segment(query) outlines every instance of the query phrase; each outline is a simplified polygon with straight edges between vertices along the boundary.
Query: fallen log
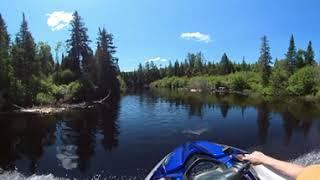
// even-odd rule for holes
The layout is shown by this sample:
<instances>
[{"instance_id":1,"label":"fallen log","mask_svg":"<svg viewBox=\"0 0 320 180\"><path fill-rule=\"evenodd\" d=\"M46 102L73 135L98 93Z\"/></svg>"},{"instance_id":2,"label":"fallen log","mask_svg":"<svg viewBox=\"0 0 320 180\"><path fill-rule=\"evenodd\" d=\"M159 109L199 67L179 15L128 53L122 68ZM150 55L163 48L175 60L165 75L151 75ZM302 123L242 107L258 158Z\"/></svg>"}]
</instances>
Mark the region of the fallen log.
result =
<instances>
[{"instance_id":1,"label":"fallen log","mask_svg":"<svg viewBox=\"0 0 320 180\"><path fill-rule=\"evenodd\" d=\"M24 107L19 106L15 104L12 104L12 106L18 109L24 109Z\"/></svg>"},{"instance_id":2,"label":"fallen log","mask_svg":"<svg viewBox=\"0 0 320 180\"><path fill-rule=\"evenodd\" d=\"M93 101L94 104L104 104L106 100L107 101L108 100L111 94L111 91L109 91L107 95L103 98L101 100Z\"/></svg>"},{"instance_id":3,"label":"fallen log","mask_svg":"<svg viewBox=\"0 0 320 180\"><path fill-rule=\"evenodd\" d=\"M34 113L46 114L55 113L60 113L67 110L78 109L89 109L94 108L95 105L101 105L106 104L106 101L110 98L111 92L110 90L107 95L103 98L99 100L90 102L85 102L74 104L63 104L52 106L37 106L29 108L25 108L17 105L16 104L12 104L12 106L18 109L17 112Z\"/></svg>"}]
</instances>

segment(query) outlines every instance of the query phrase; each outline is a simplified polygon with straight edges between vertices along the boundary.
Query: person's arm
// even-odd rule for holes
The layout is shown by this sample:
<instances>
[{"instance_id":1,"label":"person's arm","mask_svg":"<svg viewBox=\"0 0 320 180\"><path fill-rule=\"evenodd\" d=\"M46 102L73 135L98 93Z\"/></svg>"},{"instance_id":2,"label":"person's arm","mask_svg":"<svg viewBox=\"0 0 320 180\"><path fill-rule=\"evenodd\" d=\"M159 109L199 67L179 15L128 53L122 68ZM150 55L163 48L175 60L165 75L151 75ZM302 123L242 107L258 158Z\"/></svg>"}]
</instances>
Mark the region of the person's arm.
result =
<instances>
[{"instance_id":1,"label":"person's arm","mask_svg":"<svg viewBox=\"0 0 320 180\"><path fill-rule=\"evenodd\" d=\"M299 173L301 173L304 168L303 166L297 165L292 163L284 162L286 161L281 161L266 155L260 152L256 151L250 154L245 154L245 155L240 157L240 160L247 160L251 162L252 164L257 165L261 164L266 165L268 165L275 169L280 171L287 175L292 177L295 178L297 177Z\"/></svg>"}]
</instances>

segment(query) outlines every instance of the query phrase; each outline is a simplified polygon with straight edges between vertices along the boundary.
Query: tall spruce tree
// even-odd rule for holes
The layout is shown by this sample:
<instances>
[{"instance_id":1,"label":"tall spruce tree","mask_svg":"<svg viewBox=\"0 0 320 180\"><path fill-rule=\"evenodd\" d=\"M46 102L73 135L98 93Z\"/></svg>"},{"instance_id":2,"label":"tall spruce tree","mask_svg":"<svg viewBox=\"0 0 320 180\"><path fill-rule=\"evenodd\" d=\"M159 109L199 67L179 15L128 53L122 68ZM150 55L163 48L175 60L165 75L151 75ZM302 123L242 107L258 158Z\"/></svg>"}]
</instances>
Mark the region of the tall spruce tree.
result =
<instances>
[{"instance_id":1,"label":"tall spruce tree","mask_svg":"<svg viewBox=\"0 0 320 180\"><path fill-rule=\"evenodd\" d=\"M294 38L293 34L292 33L290 40L288 50L286 54L287 68L287 70L291 73L293 73L295 71L296 67L296 53L297 55L296 48Z\"/></svg>"},{"instance_id":2,"label":"tall spruce tree","mask_svg":"<svg viewBox=\"0 0 320 180\"><path fill-rule=\"evenodd\" d=\"M211 75L216 75L217 73L217 69L215 64L213 60L212 63L210 60L208 63L208 74Z\"/></svg>"},{"instance_id":3,"label":"tall spruce tree","mask_svg":"<svg viewBox=\"0 0 320 180\"><path fill-rule=\"evenodd\" d=\"M1 91L4 90L8 90L9 86L9 75L10 71L9 56L9 51L10 39L9 35L7 31L7 27L5 22L0 13L0 97L1 95Z\"/></svg>"},{"instance_id":4,"label":"tall spruce tree","mask_svg":"<svg viewBox=\"0 0 320 180\"><path fill-rule=\"evenodd\" d=\"M167 72L166 73L168 77L173 76L174 76L174 68L170 59L169 64L167 68Z\"/></svg>"},{"instance_id":5,"label":"tall spruce tree","mask_svg":"<svg viewBox=\"0 0 320 180\"><path fill-rule=\"evenodd\" d=\"M197 52L199 53L195 54L194 59L195 59L194 62L193 75L199 75L204 71L203 68L204 68L203 55L201 52Z\"/></svg>"},{"instance_id":6,"label":"tall spruce tree","mask_svg":"<svg viewBox=\"0 0 320 180\"><path fill-rule=\"evenodd\" d=\"M308 65L315 65L316 63L314 56L314 52L312 47L312 43L313 42L309 41L307 49L305 53L305 63Z\"/></svg>"},{"instance_id":7,"label":"tall spruce tree","mask_svg":"<svg viewBox=\"0 0 320 180\"><path fill-rule=\"evenodd\" d=\"M73 14L73 18L70 24L71 24L71 32L70 39L67 40L66 43L69 49L68 50L68 58L66 59L65 66L75 73L76 75L80 76L83 71L87 71L91 68L92 62L92 51L90 47L89 46L90 41L88 36L87 33L87 29L82 21L82 19L76 10Z\"/></svg>"},{"instance_id":8,"label":"tall spruce tree","mask_svg":"<svg viewBox=\"0 0 320 180\"><path fill-rule=\"evenodd\" d=\"M305 56L306 52L302 49L300 49L297 51L296 62L296 67L297 69L302 68L305 64Z\"/></svg>"},{"instance_id":9,"label":"tall spruce tree","mask_svg":"<svg viewBox=\"0 0 320 180\"><path fill-rule=\"evenodd\" d=\"M176 76L180 76L180 66L178 60L176 60L174 64L174 75Z\"/></svg>"},{"instance_id":10,"label":"tall spruce tree","mask_svg":"<svg viewBox=\"0 0 320 180\"><path fill-rule=\"evenodd\" d=\"M38 53L37 55L41 65L41 70L42 74L47 76L52 73L55 69L55 66L53 58L51 51L51 47L46 43L41 42L39 43L38 44Z\"/></svg>"},{"instance_id":11,"label":"tall spruce tree","mask_svg":"<svg viewBox=\"0 0 320 180\"><path fill-rule=\"evenodd\" d=\"M145 85L144 82L144 76L143 67L141 63L139 63L138 68L136 73L137 79L136 84L141 87L144 85Z\"/></svg>"},{"instance_id":12,"label":"tall spruce tree","mask_svg":"<svg viewBox=\"0 0 320 180\"><path fill-rule=\"evenodd\" d=\"M120 86L119 82L117 78L118 70L117 62L117 58L114 57L115 51L116 53L116 48L113 44L113 38L112 34L108 33L105 28L100 29L99 27L98 39L96 56L98 65L98 93L100 97L106 96L106 94L110 91L111 95L117 97L120 93Z\"/></svg>"},{"instance_id":13,"label":"tall spruce tree","mask_svg":"<svg viewBox=\"0 0 320 180\"><path fill-rule=\"evenodd\" d=\"M279 66L279 62L278 58L275 58L274 65L273 67L276 68L280 67Z\"/></svg>"},{"instance_id":14,"label":"tall spruce tree","mask_svg":"<svg viewBox=\"0 0 320 180\"><path fill-rule=\"evenodd\" d=\"M151 82L150 83L160 78L160 74L159 70L153 61L152 60L150 64L151 70L150 74L151 80Z\"/></svg>"},{"instance_id":15,"label":"tall spruce tree","mask_svg":"<svg viewBox=\"0 0 320 180\"><path fill-rule=\"evenodd\" d=\"M248 65L245 60L245 57L243 57L242 62L240 66L241 67L241 71L247 71L248 69Z\"/></svg>"},{"instance_id":16,"label":"tall spruce tree","mask_svg":"<svg viewBox=\"0 0 320 180\"><path fill-rule=\"evenodd\" d=\"M271 56L269 43L266 36L263 36L261 39L262 42L260 50L260 55L258 63L259 63L259 68L260 74L262 81L262 83L264 86L268 84L270 75L271 73L271 61L272 57Z\"/></svg>"},{"instance_id":17,"label":"tall spruce tree","mask_svg":"<svg viewBox=\"0 0 320 180\"><path fill-rule=\"evenodd\" d=\"M225 52L222 57L219 65L220 67L220 74L224 75L233 72L233 63L231 62Z\"/></svg>"},{"instance_id":18,"label":"tall spruce tree","mask_svg":"<svg viewBox=\"0 0 320 180\"><path fill-rule=\"evenodd\" d=\"M182 61L180 64L179 72L180 76L185 76L186 75L185 70L185 63L184 65Z\"/></svg>"},{"instance_id":19,"label":"tall spruce tree","mask_svg":"<svg viewBox=\"0 0 320 180\"><path fill-rule=\"evenodd\" d=\"M32 104L34 102L38 87L37 82L37 78L40 74L40 61L36 57L36 45L30 31L29 31L27 22L24 13L23 15L22 24L21 22L20 30L16 36L15 41L12 48L12 65L15 77L20 80L22 85L25 89L25 97L23 100L23 104L28 105Z\"/></svg>"},{"instance_id":20,"label":"tall spruce tree","mask_svg":"<svg viewBox=\"0 0 320 180\"><path fill-rule=\"evenodd\" d=\"M31 33L28 28L28 24L26 20L24 13L23 15L22 24L21 22L20 30L16 36L15 42L13 46L12 53L13 56L12 61L14 71L15 75L18 79L22 80L23 83L27 83L30 79L31 76L34 75L38 76L40 72L40 62L35 58L36 56L36 45L33 38Z\"/></svg>"}]
</instances>

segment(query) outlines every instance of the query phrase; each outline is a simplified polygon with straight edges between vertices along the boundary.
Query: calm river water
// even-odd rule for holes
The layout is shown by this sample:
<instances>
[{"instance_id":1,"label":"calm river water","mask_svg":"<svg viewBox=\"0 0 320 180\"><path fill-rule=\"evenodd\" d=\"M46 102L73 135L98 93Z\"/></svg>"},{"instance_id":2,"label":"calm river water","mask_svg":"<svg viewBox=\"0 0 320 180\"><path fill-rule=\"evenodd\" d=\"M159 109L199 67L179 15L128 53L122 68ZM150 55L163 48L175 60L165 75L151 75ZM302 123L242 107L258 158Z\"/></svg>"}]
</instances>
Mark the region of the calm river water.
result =
<instances>
[{"instance_id":1,"label":"calm river water","mask_svg":"<svg viewBox=\"0 0 320 180\"><path fill-rule=\"evenodd\" d=\"M197 140L207 140L230 145L249 150L260 150L266 153L285 160L294 159L306 153L319 149L320 141L320 105L313 103L290 99L268 102L258 98L230 95L219 95L197 94L182 92L173 92L161 90L136 93L130 93L122 97L118 103L113 104L111 108L103 108L70 112L57 115L13 114L0 114L0 174L9 179L18 174L24 177L49 174L55 177L74 178L81 179L85 178L116 179L142 179L156 163L177 146L188 141Z\"/></svg>"}]
</instances>

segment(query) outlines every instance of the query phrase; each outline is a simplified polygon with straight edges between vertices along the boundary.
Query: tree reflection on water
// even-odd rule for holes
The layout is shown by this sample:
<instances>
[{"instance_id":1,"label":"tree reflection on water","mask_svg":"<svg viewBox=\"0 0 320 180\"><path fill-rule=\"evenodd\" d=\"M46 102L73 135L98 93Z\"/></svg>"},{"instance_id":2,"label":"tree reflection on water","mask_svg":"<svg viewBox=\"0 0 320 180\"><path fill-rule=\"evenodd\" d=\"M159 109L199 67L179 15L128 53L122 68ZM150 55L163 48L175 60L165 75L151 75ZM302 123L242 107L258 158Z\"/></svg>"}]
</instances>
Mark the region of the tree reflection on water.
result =
<instances>
[{"instance_id":1,"label":"tree reflection on water","mask_svg":"<svg viewBox=\"0 0 320 180\"><path fill-rule=\"evenodd\" d=\"M119 106L117 102L116 104L112 104L112 108L106 108L102 106L94 109L84 110L73 112L66 113L62 116L63 120L59 127L60 131L59 135L61 140L61 144L56 148L65 147L61 149L65 149L69 152L63 154L67 157L61 161L62 165L65 164L64 168L69 169L76 168L78 167L80 171L86 171L89 165L91 157L94 155L95 151L96 143L101 143L105 150L106 151L110 151L114 148L118 146L118 142L119 128L117 123L118 117L118 112ZM102 134L103 138L100 142L96 142L96 136L99 130Z\"/></svg>"},{"instance_id":2,"label":"tree reflection on water","mask_svg":"<svg viewBox=\"0 0 320 180\"><path fill-rule=\"evenodd\" d=\"M90 158L94 155L96 144L101 143L105 151L109 151L118 146L118 142L119 128L117 123L119 106L117 102L110 108L100 107L93 109L73 111L57 115L48 115L44 116L33 114L9 114L1 115L0 120L0 136L1 140L0 157L0 167L5 170L15 170L17 160L24 160L28 162L29 169L27 174L34 174L37 170L37 164L43 153L45 147L55 144L56 154L56 158L60 161L60 165L67 170L77 168L81 171L86 171L90 163ZM99 130L103 136L102 142L96 142L96 135Z\"/></svg>"},{"instance_id":3,"label":"tree reflection on water","mask_svg":"<svg viewBox=\"0 0 320 180\"><path fill-rule=\"evenodd\" d=\"M229 95L222 95L208 94L194 93L182 91L171 91L163 89L158 89L153 92L167 101L171 104L176 104L176 106L184 106L189 110L189 114L201 117L203 116L203 109L207 107L214 109L215 107L220 109L221 116L224 118L228 118L228 113L231 108L241 108L242 117L246 108L251 106L255 108L257 113L257 123L259 140L263 143L266 143L268 136L268 130L270 125L271 113L278 113L282 118L285 135L284 144L289 144L293 131L302 131L306 137L308 133L313 121L319 119L320 115L320 103L314 103L316 102L295 98L290 98L281 100L277 99L265 99L261 97L258 97L233 94Z\"/></svg>"}]
</instances>

